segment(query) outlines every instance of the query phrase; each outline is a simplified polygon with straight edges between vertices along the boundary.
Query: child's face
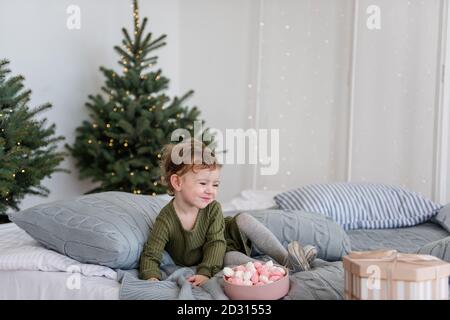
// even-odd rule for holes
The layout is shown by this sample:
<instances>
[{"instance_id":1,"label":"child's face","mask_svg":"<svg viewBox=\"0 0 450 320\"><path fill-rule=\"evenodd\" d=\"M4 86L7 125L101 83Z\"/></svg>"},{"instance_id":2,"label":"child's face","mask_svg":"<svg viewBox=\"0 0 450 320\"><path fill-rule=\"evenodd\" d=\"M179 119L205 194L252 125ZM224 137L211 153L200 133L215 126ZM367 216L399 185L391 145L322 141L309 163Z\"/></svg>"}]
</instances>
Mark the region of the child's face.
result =
<instances>
[{"instance_id":1,"label":"child's face","mask_svg":"<svg viewBox=\"0 0 450 320\"><path fill-rule=\"evenodd\" d=\"M179 184L173 187L178 191L176 193L182 197L185 202L200 209L205 207L213 201L216 197L219 185L220 170L216 168L215 170L207 169L197 169L194 173L191 169L178 180Z\"/></svg>"}]
</instances>

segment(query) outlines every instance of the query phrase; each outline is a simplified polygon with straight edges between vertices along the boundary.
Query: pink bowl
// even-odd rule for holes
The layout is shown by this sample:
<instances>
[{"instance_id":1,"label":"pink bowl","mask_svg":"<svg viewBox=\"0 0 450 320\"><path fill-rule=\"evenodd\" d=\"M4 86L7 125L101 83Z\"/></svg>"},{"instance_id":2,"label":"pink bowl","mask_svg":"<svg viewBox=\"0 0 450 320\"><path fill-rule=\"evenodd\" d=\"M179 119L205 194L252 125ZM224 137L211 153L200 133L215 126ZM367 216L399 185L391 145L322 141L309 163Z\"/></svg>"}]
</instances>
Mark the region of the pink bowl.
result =
<instances>
[{"instance_id":1,"label":"pink bowl","mask_svg":"<svg viewBox=\"0 0 450 320\"><path fill-rule=\"evenodd\" d=\"M227 296L232 300L275 300L280 299L286 295L289 291L290 287L289 274L289 270L282 266L278 266L283 268L286 272L283 278L280 279L271 283L266 284L257 286L248 286L232 284L225 279L225 276L223 276L224 284L224 291Z\"/></svg>"}]
</instances>

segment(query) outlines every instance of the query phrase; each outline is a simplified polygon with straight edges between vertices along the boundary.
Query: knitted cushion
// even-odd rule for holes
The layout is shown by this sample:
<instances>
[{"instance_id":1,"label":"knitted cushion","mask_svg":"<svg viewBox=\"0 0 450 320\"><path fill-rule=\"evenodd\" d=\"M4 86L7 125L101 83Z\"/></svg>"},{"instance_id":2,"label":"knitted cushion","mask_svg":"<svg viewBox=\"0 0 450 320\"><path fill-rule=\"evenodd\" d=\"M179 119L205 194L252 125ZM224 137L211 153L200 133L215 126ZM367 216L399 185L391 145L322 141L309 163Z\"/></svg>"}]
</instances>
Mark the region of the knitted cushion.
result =
<instances>
[{"instance_id":1,"label":"knitted cushion","mask_svg":"<svg viewBox=\"0 0 450 320\"><path fill-rule=\"evenodd\" d=\"M104 192L79 197L75 199L58 201L40 205L15 213L10 214L9 218L27 233L46 247L68 256L83 263L89 263L107 266L113 268L129 269L137 267L142 250L154 221L162 208L168 202L168 198L138 195L122 192Z\"/></svg>"}]
</instances>

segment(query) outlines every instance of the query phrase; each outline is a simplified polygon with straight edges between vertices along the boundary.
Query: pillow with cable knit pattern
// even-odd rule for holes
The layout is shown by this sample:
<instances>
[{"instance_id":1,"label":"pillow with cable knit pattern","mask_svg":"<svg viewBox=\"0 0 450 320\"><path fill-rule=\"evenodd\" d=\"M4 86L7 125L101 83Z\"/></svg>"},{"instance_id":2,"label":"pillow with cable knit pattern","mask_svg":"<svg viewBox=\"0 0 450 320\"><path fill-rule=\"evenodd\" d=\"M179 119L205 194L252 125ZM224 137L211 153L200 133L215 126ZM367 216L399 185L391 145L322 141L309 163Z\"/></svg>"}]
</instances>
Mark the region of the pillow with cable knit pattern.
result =
<instances>
[{"instance_id":1,"label":"pillow with cable knit pattern","mask_svg":"<svg viewBox=\"0 0 450 320\"><path fill-rule=\"evenodd\" d=\"M129 193L112 191L86 195L74 199L57 201L40 205L18 212L9 214L9 219L25 231L32 237L46 247L81 262L102 265L112 268L129 269L136 268L144 245L155 220L160 211L171 199L167 196L155 196L137 195Z\"/></svg>"}]
</instances>

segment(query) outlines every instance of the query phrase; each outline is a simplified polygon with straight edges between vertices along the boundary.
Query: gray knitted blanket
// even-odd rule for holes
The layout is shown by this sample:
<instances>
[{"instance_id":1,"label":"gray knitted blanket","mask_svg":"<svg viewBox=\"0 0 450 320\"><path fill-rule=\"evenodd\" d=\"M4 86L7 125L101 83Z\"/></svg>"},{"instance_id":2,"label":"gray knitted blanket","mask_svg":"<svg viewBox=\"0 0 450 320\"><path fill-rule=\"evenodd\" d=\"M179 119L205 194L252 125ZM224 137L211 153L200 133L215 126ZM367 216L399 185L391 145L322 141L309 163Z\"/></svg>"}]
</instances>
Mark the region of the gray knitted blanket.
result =
<instances>
[{"instance_id":1,"label":"gray knitted blanket","mask_svg":"<svg viewBox=\"0 0 450 320\"><path fill-rule=\"evenodd\" d=\"M252 214L261 222L270 229L285 247L290 241L297 240L303 245L312 244L318 248L318 259L314 262L312 271L294 273L290 275L290 282L291 288L285 299L343 299L343 273L341 259L350 249L350 240L344 230L336 223L324 216L300 211L286 211L274 209L247 211ZM223 290L223 272L218 273L201 287L193 287L186 279L191 275L195 274L195 267L188 268L175 266L166 252L161 265L162 281L152 282L139 279L137 270L125 271L118 271L121 287L119 295L120 299L141 299L164 300L180 299L185 300L228 299ZM259 256L259 260L269 260L269 256Z\"/></svg>"},{"instance_id":2,"label":"gray knitted blanket","mask_svg":"<svg viewBox=\"0 0 450 320\"><path fill-rule=\"evenodd\" d=\"M125 300L229 300L223 290L223 271L217 274L200 287L194 287L185 279L194 274L195 268L180 267L173 265L161 267L164 280L155 282L143 280L139 280L137 270L125 271L119 271L119 280L121 283L121 288L119 294L119 299ZM282 299L289 300L339 300L343 299L343 273L342 262L326 262L317 258L314 262L310 271L298 272L290 275L290 292ZM267 257L262 259L267 260Z\"/></svg>"},{"instance_id":3,"label":"gray knitted blanket","mask_svg":"<svg viewBox=\"0 0 450 320\"><path fill-rule=\"evenodd\" d=\"M342 262L338 260L350 250L350 243L353 250L371 250L383 248L393 248L403 252L414 252L434 255L450 263L450 205L437 216L427 223L409 228L382 230L353 230L347 234L338 226L332 222L320 216L303 212L282 212L275 209L252 211L256 218L268 227L285 246L290 240L298 240L303 244L315 244L319 250L318 259L314 260L311 271L294 273L290 275L290 289L288 293L283 299L302 300L343 300L343 281L344 277ZM186 300L224 300L228 299L223 290L223 272L218 273L201 287L194 287L185 279L195 273L195 267L189 268L176 266L165 252L161 269L163 281L153 282L138 279L138 270L123 271L119 270L118 274L121 287L119 295L119 299ZM267 256L256 257L261 260L269 260Z\"/></svg>"}]
</instances>

